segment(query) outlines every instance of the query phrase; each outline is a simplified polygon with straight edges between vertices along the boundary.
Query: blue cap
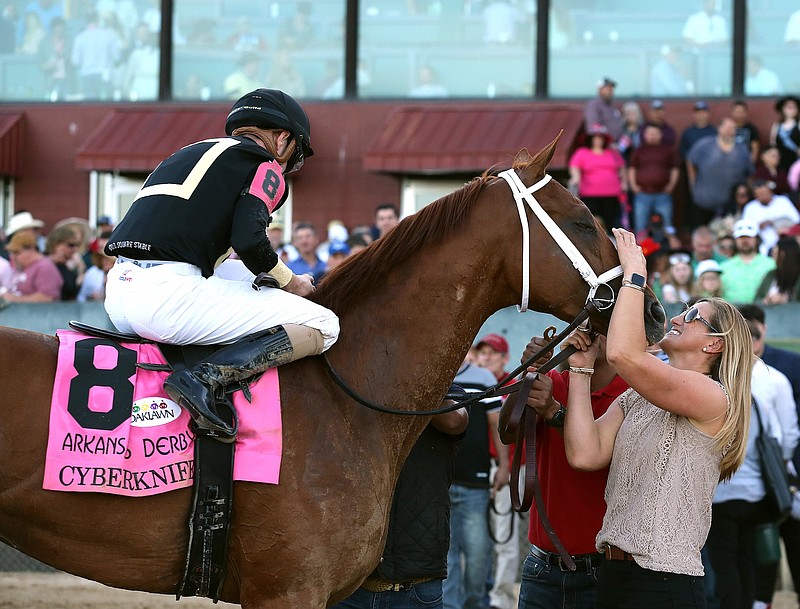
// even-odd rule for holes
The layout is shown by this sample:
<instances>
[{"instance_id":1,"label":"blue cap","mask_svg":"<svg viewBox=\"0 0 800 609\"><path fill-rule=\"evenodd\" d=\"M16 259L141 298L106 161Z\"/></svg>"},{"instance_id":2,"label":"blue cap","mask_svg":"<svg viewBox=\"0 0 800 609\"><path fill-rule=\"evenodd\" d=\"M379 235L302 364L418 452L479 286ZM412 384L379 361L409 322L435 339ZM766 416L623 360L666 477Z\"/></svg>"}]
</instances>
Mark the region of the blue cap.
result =
<instances>
[{"instance_id":1,"label":"blue cap","mask_svg":"<svg viewBox=\"0 0 800 609\"><path fill-rule=\"evenodd\" d=\"M346 242L340 241L331 241L329 248L329 255L339 254L350 255L350 249Z\"/></svg>"}]
</instances>

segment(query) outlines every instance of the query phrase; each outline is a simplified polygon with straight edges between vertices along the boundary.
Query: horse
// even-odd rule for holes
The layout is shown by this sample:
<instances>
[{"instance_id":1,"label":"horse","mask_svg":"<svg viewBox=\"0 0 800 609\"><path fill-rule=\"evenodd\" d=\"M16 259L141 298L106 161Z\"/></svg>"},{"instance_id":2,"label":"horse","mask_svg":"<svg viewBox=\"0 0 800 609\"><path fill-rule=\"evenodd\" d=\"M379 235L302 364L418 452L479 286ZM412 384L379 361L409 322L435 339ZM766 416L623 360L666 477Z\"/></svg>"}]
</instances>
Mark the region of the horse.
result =
<instances>
[{"instance_id":1,"label":"horse","mask_svg":"<svg viewBox=\"0 0 800 609\"><path fill-rule=\"evenodd\" d=\"M399 410L432 410L440 405L477 332L492 313L517 303L524 284L531 283L530 307L567 321L582 311L591 289L534 214L517 210L509 184L490 170L405 219L388 234L342 264L322 281L313 299L339 313L342 331L337 343L326 353L331 366L361 397ZM382 414L358 405L333 381L322 356L303 359L280 368L284 452L279 485L235 482L226 576L219 599L250 609L300 607L318 609L339 601L354 591L380 561L394 487L406 456L430 417ZM0 540L58 569L117 588L174 595L184 569L191 488L139 498L102 494L54 492L42 489L49 411L57 352L57 338L19 329L0 328ZM535 192L541 206L597 274L619 265L615 247L584 204L553 179ZM516 155L511 170L526 186L544 179L559 137L532 157L524 148ZM649 338L657 341L664 333L664 312L654 295L648 290L644 315ZM590 312L592 328L606 332L611 308ZM529 230L531 266L522 259L521 239ZM612 280L610 292L619 290L621 277Z\"/></svg>"}]
</instances>

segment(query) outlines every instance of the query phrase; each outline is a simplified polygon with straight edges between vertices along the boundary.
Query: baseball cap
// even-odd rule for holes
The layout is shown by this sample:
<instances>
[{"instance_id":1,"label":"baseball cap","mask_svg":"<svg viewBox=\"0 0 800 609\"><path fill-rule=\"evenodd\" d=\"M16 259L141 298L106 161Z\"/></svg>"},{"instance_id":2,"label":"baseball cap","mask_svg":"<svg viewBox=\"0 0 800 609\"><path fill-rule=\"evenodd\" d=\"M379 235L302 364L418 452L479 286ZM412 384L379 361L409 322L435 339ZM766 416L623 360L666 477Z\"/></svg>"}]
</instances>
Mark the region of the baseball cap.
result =
<instances>
[{"instance_id":1,"label":"baseball cap","mask_svg":"<svg viewBox=\"0 0 800 609\"><path fill-rule=\"evenodd\" d=\"M709 110L709 105L704 101L701 100L694 103L693 109L696 111L703 110Z\"/></svg>"},{"instance_id":2,"label":"baseball cap","mask_svg":"<svg viewBox=\"0 0 800 609\"><path fill-rule=\"evenodd\" d=\"M768 179L754 179L752 185L753 189L761 187L767 187L774 190L776 187L776 183Z\"/></svg>"},{"instance_id":3,"label":"baseball cap","mask_svg":"<svg viewBox=\"0 0 800 609\"><path fill-rule=\"evenodd\" d=\"M331 241L329 248L329 255L340 254L349 255L350 249L347 243L343 241Z\"/></svg>"},{"instance_id":4,"label":"baseball cap","mask_svg":"<svg viewBox=\"0 0 800 609\"><path fill-rule=\"evenodd\" d=\"M695 270L695 277L699 278L703 273L710 272L722 273L723 272L721 267L717 261L712 259L706 259L708 260L703 260L697 263Z\"/></svg>"},{"instance_id":5,"label":"baseball cap","mask_svg":"<svg viewBox=\"0 0 800 609\"><path fill-rule=\"evenodd\" d=\"M103 225L113 225L113 222L110 216L106 215L102 216L100 216L97 220L97 224L98 226Z\"/></svg>"},{"instance_id":6,"label":"baseball cap","mask_svg":"<svg viewBox=\"0 0 800 609\"><path fill-rule=\"evenodd\" d=\"M651 108L654 109L663 109L664 105L663 101L659 99L656 99L651 102Z\"/></svg>"},{"instance_id":7,"label":"baseball cap","mask_svg":"<svg viewBox=\"0 0 800 609\"><path fill-rule=\"evenodd\" d=\"M475 346L476 348L480 348L484 344L501 353L509 353L509 346L507 340L503 337L497 334L491 333L493 334L488 334L481 338Z\"/></svg>"},{"instance_id":8,"label":"baseball cap","mask_svg":"<svg viewBox=\"0 0 800 609\"><path fill-rule=\"evenodd\" d=\"M800 236L800 224L795 224L795 225L786 230L783 234L785 236L791 236L793 237Z\"/></svg>"},{"instance_id":9,"label":"baseball cap","mask_svg":"<svg viewBox=\"0 0 800 609\"><path fill-rule=\"evenodd\" d=\"M746 220L739 220L734 224L733 233L732 232L734 238L745 237L757 237L759 233L758 227Z\"/></svg>"},{"instance_id":10,"label":"baseball cap","mask_svg":"<svg viewBox=\"0 0 800 609\"><path fill-rule=\"evenodd\" d=\"M616 87L617 83L612 79L608 77L603 77L603 78L599 80L597 86L599 87L603 87L607 86Z\"/></svg>"}]
</instances>

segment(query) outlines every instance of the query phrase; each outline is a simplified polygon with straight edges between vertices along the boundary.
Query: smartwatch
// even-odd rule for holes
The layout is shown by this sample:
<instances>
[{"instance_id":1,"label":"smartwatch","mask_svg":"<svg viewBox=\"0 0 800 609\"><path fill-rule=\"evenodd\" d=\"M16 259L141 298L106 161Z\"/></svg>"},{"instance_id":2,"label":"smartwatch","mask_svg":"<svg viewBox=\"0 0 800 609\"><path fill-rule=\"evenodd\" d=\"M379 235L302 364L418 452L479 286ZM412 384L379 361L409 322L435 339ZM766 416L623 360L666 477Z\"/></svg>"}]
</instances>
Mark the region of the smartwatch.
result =
<instances>
[{"instance_id":1,"label":"smartwatch","mask_svg":"<svg viewBox=\"0 0 800 609\"><path fill-rule=\"evenodd\" d=\"M551 419L545 419L545 423L550 426L556 428L563 428L565 420L566 410L564 406L560 404L560 407Z\"/></svg>"},{"instance_id":2,"label":"smartwatch","mask_svg":"<svg viewBox=\"0 0 800 609\"><path fill-rule=\"evenodd\" d=\"M630 281L632 284L640 288L644 288L646 283L646 278L638 273L633 273L631 276Z\"/></svg>"}]
</instances>

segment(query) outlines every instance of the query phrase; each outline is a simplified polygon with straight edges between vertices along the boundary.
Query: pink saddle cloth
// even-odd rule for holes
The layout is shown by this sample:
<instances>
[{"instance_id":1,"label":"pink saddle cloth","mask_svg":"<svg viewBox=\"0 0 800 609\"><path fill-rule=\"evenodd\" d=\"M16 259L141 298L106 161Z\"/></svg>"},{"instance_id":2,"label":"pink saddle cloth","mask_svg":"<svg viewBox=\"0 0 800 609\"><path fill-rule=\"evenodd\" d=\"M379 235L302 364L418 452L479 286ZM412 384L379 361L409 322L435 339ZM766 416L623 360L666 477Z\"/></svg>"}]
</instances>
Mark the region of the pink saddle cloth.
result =
<instances>
[{"instance_id":1,"label":"pink saddle cloth","mask_svg":"<svg viewBox=\"0 0 800 609\"><path fill-rule=\"evenodd\" d=\"M43 488L56 491L97 492L131 496L147 496L191 486L194 472L194 437L189 428L190 415L166 395L162 384L169 372L142 369L135 364L165 364L158 346L152 344L118 343L69 330L60 330L56 333L60 343L51 409ZM280 394L277 370L272 368L251 386L252 403L237 391L233 401L239 417L239 428L235 445L234 480L278 484L282 447Z\"/></svg>"}]
</instances>

